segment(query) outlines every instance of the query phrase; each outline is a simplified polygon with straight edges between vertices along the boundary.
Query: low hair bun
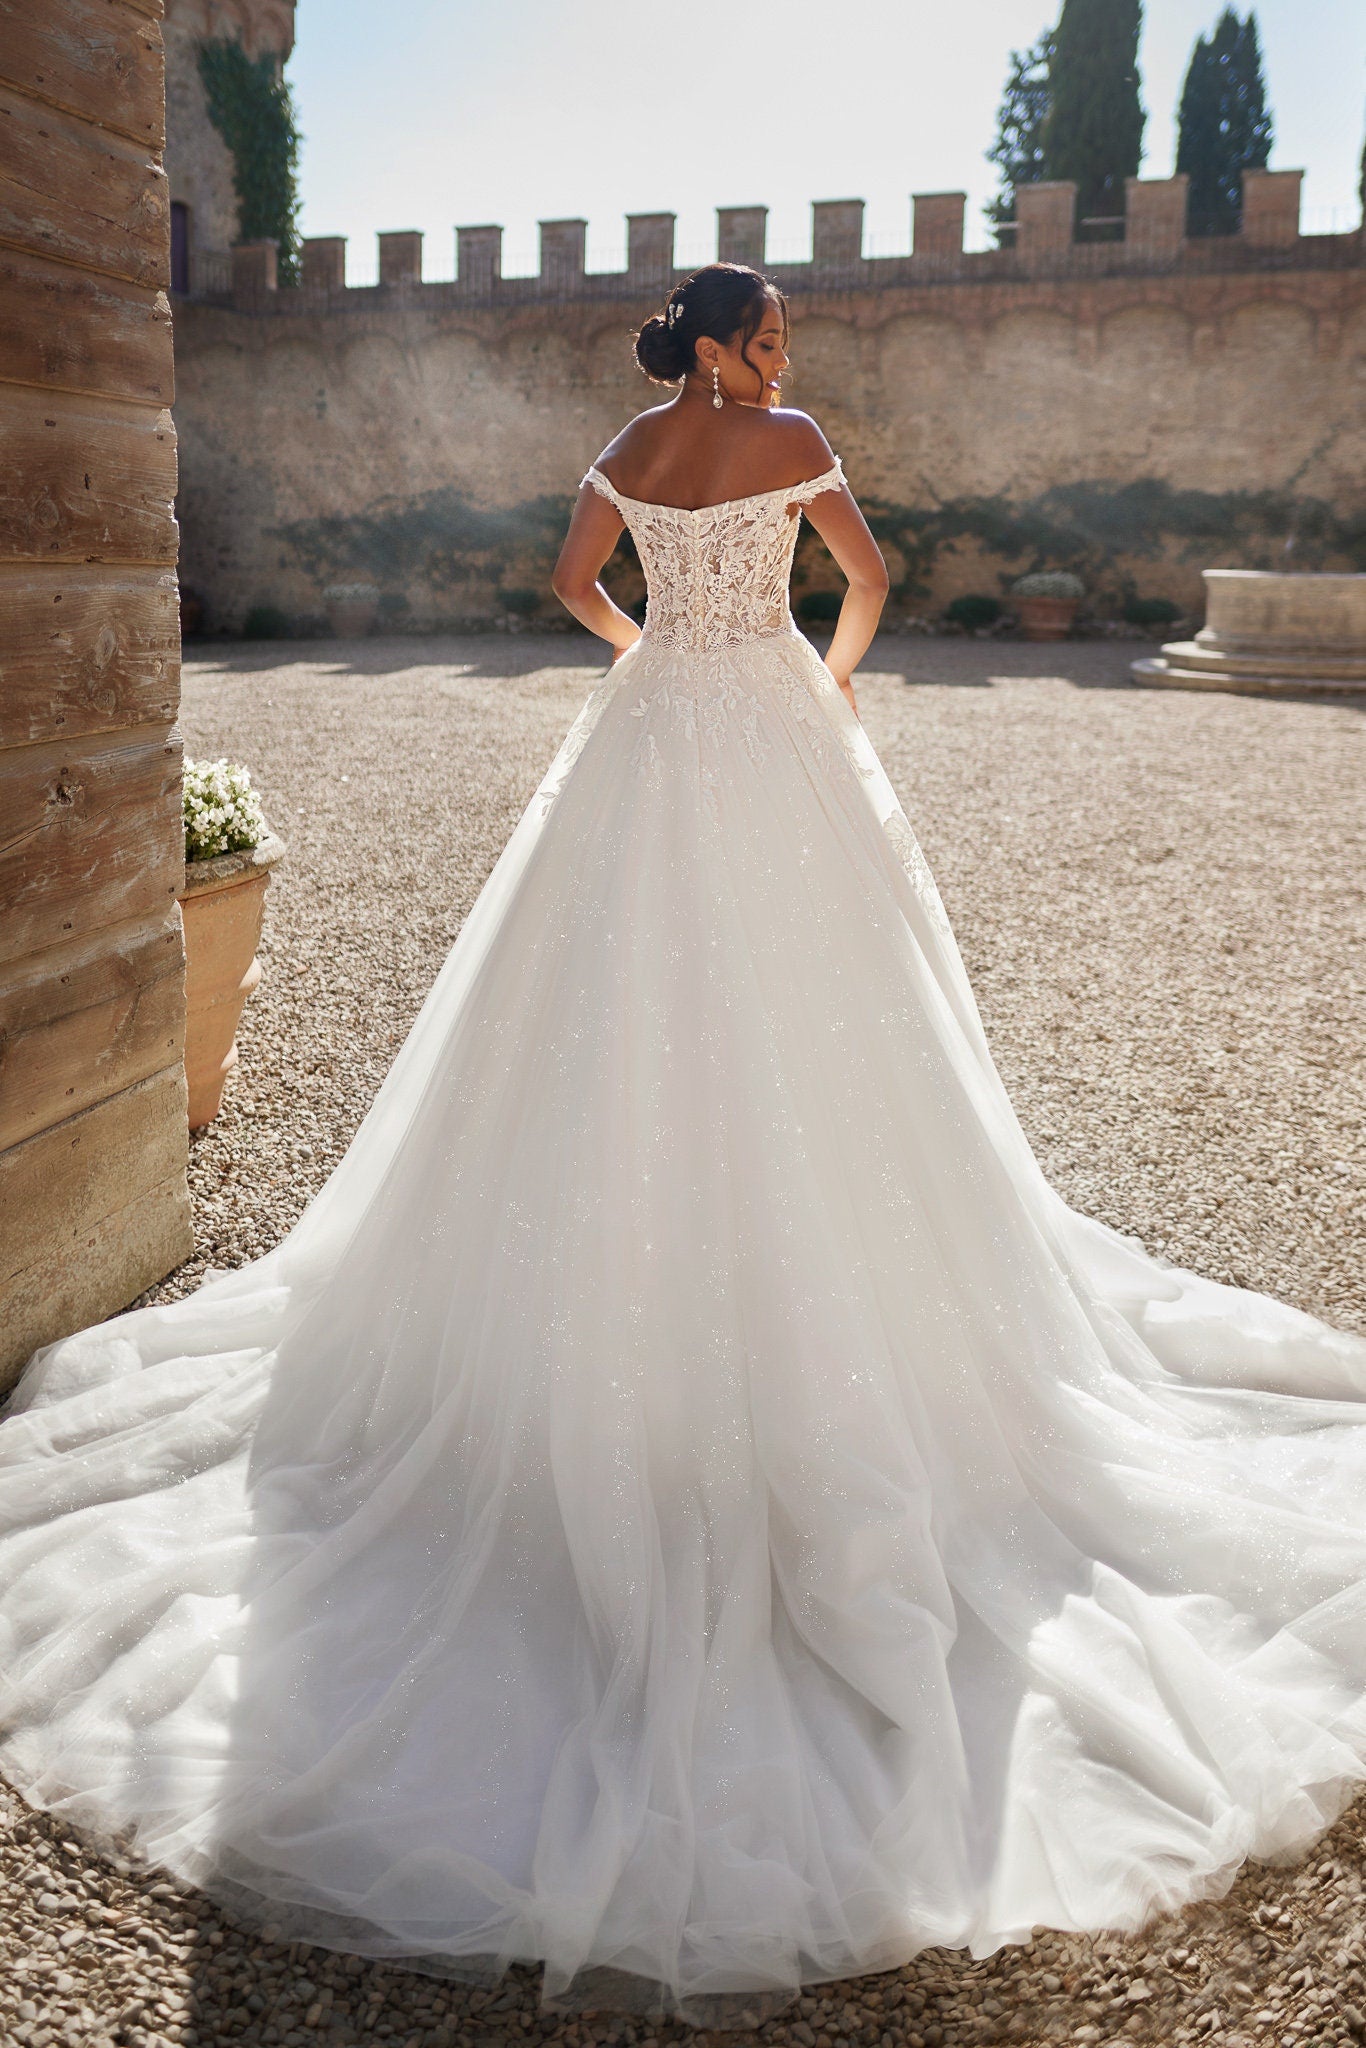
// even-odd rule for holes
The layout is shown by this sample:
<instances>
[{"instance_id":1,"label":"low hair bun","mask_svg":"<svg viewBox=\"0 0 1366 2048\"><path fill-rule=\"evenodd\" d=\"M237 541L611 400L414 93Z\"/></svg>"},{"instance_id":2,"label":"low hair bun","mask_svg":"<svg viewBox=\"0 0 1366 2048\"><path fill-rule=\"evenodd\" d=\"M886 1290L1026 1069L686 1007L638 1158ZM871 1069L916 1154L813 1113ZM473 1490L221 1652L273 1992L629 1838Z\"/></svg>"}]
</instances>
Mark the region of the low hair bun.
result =
<instances>
[{"instance_id":1,"label":"low hair bun","mask_svg":"<svg viewBox=\"0 0 1366 2048\"><path fill-rule=\"evenodd\" d=\"M703 266L675 285L663 309L649 318L634 337L635 360L646 376L656 383L681 383L695 367L697 341L705 335L727 346L739 340L743 356L756 378L756 401L764 399L764 375L744 351L771 309L781 316L784 345L787 338L787 307L784 295L774 283L749 266L726 261Z\"/></svg>"},{"instance_id":2,"label":"low hair bun","mask_svg":"<svg viewBox=\"0 0 1366 2048\"><path fill-rule=\"evenodd\" d=\"M682 322L677 320L670 325L663 313L657 313L645 322L635 337L634 346L636 361L647 377L656 382L669 383L682 381L691 366L693 354L693 342L684 340Z\"/></svg>"}]
</instances>

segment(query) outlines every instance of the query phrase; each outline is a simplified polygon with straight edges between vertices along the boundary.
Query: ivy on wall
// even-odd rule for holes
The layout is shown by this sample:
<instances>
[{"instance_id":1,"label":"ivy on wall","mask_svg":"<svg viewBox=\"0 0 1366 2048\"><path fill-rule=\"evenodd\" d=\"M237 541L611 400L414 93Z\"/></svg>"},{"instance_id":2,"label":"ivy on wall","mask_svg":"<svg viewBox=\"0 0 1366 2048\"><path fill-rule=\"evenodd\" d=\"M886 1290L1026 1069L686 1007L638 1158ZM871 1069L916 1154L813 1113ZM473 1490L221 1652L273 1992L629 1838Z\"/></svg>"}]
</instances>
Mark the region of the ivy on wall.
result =
<instances>
[{"instance_id":1,"label":"ivy on wall","mask_svg":"<svg viewBox=\"0 0 1366 2048\"><path fill-rule=\"evenodd\" d=\"M232 155L234 187L238 203L238 238L243 241L273 239L278 243L280 283L294 284L298 276L298 162L300 141L289 86L277 73L276 60L268 53L254 60L236 40L216 39L199 43L198 66L211 119Z\"/></svg>"}]
</instances>

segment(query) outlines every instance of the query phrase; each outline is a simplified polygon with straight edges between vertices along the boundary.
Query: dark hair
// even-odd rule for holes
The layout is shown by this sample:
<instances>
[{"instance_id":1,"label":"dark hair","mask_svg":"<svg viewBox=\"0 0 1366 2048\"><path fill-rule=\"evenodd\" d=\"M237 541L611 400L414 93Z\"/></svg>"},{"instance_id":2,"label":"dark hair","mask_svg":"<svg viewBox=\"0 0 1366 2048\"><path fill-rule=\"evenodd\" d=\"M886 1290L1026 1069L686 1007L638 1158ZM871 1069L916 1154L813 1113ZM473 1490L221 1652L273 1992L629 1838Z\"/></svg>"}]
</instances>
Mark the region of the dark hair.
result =
<instances>
[{"instance_id":1,"label":"dark hair","mask_svg":"<svg viewBox=\"0 0 1366 2048\"><path fill-rule=\"evenodd\" d=\"M633 340L637 363L650 380L661 383L680 382L694 366L696 341L704 335L726 345L740 337L742 357L763 384L763 375L745 351L772 306L782 316L784 344L788 334L788 312L785 297L776 285L748 266L725 261L703 266L674 287L664 308L645 322Z\"/></svg>"}]
</instances>

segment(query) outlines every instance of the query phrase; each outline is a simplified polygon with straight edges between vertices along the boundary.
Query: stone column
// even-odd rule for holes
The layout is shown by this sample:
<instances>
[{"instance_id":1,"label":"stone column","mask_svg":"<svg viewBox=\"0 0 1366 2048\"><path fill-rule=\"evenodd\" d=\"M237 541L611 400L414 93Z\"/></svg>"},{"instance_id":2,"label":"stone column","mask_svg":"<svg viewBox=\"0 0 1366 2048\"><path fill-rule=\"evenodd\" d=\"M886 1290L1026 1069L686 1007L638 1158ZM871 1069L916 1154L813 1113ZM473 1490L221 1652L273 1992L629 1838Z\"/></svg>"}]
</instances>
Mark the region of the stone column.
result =
<instances>
[{"instance_id":1,"label":"stone column","mask_svg":"<svg viewBox=\"0 0 1366 2048\"><path fill-rule=\"evenodd\" d=\"M767 206L717 208L718 227L717 250L718 260L745 264L755 268L762 268L766 259L766 230Z\"/></svg>"},{"instance_id":2,"label":"stone column","mask_svg":"<svg viewBox=\"0 0 1366 2048\"><path fill-rule=\"evenodd\" d=\"M387 287L419 284L422 278L422 253L423 237L421 231L393 231L379 233L379 284Z\"/></svg>"},{"instance_id":3,"label":"stone column","mask_svg":"<svg viewBox=\"0 0 1366 2048\"><path fill-rule=\"evenodd\" d=\"M579 218L567 218L539 222L540 250L539 278L542 288L552 294L576 293L582 290L586 264L586 220Z\"/></svg>"},{"instance_id":4,"label":"stone column","mask_svg":"<svg viewBox=\"0 0 1366 2048\"><path fill-rule=\"evenodd\" d=\"M345 266L347 238L342 236L304 238L301 244L300 278L303 289L340 290L345 288Z\"/></svg>"},{"instance_id":5,"label":"stone column","mask_svg":"<svg viewBox=\"0 0 1366 2048\"><path fill-rule=\"evenodd\" d=\"M1055 268L1069 257L1073 245L1077 187L1074 181L1042 181L1017 187L1015 196L1017 224L1014 246L1018 265L1026 272Z\"/></svg>"},{"instance_id":6,"label":"stone column","mask_svg":"<svg viewBox=\"0 0 1366 2048\"><path fill-rule=\"evenodd\" d=\"M160 152L165 118L159 8L91 7L81 0L4 7L0 51L6 125L5 276L0 358L7 425L0 584L0 905L0 1391L38 1347L112 1315L192 1254L186 1128L184 955L177 895L183 875L175 432L169 410L173 388L168 199ZM274 246L242 253L243 271L273 284Z\"/></svg>"},{"instance_id":7,"label":"stone column","mask_svg":"<svg viewBox=\"0 0 1366 2048\"><path fill-rule=\"evenodd\" d=\"M485 225L457 227L457 280L460 287L478 295L489 295L501 278L501 250L503 231L502 225Z\"/></svg>"}]
</instances>

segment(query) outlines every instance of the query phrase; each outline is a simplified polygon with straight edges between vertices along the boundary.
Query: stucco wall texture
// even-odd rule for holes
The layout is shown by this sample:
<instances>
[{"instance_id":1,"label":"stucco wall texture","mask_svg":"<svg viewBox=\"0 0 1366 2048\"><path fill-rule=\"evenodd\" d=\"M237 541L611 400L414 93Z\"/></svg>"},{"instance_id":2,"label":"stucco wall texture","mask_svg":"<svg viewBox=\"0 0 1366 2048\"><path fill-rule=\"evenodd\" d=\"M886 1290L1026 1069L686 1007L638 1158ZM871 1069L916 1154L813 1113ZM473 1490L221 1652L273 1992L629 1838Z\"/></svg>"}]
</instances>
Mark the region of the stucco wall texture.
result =
<instances>
[{"instance_id":1,"label":"stucco wall texture","mask_svg":"<svg viewBox=\"0 0 1366 2048\"><path fill-rule=\"evenodd\" d=\"M967 590L998 594L1024 569L1076 568L1099 615L1117 615L1127 595L1168 597L1198 616L1205 566L1366 570L1366 267L1335 267L937 282L794 294L790 399L820 420L882 542L893 578L892 616L934 612ZM633 369L629 336L663 295L456 306L435 286L333 293L289 314L185 302L176 308L177 412L181 450L182 580L202 596L209 630L239 630L253 607L274 606L301 632L321 620L323 588L338 581L373 580L389 628L496 622L539 603L554 617L547 575L582 471L632 412L669 396ZM838 587L838 575L810 533L799 555L797 588ZM607 575L626 601L639 596L639 574L623 551Z\"/></svg>"}]
</instances>

